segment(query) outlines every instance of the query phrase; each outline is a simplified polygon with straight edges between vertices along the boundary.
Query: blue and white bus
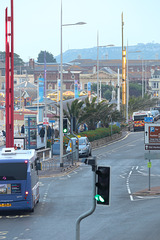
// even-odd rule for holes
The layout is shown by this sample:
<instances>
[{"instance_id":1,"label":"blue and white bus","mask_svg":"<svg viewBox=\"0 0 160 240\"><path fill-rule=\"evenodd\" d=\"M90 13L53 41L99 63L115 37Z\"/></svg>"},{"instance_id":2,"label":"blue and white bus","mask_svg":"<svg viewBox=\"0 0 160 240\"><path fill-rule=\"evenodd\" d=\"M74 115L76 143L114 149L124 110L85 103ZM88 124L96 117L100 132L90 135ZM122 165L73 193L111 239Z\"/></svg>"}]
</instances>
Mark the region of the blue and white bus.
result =
<instances>
[{"instance_id":1,"label":"blue and white bus","mask_svg":"<svg viewBox=\"0 0 160 240\"><path fill-rule=\"evenodd\" d=\"M0 154L0 211L13 210L25 210L34 211L34 207L39 201L40 196L39 193L39 183L38 170L41 170L41 165L39 161L36 157L36 153L35 150L16 150L13 148L3 148Z\"/></svg>"}]
</instances>

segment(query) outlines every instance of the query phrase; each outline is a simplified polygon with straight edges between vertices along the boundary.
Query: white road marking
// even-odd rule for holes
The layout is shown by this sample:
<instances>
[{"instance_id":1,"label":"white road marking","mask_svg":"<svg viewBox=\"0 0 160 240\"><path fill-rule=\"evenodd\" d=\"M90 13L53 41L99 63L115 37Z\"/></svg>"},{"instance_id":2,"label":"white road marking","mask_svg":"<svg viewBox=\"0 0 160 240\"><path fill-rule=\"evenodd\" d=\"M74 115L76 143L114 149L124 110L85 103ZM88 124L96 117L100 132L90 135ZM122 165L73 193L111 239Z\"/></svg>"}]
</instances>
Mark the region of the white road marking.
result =
<instances>
[{"instance_id":1,"label":"white road marking","mask_svg":"<svg viewBox=\"0 0 160 240\"><path fill-rule=\"evenodd\" d=\"M130 186L129 183L130 178L134 168L134 166L133 166L131 171L129 173L126 180L126 184L128 192L128 193L130 196L131 201L133 201L134 200L132 195L131 192Z\"/></svg>"}]
</instances>

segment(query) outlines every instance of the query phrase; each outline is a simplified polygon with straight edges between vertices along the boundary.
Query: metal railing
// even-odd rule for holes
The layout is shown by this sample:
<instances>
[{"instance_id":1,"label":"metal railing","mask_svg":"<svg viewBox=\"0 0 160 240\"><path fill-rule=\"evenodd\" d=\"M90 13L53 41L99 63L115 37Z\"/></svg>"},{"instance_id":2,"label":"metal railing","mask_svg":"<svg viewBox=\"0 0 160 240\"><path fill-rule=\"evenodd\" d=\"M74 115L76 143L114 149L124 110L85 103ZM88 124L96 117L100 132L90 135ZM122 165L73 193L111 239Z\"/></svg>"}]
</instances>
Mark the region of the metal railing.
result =
<instances>
[{"instance_id":1,"label":"metal railing","mask_svg":"<svg viewBox=\"0 0 160 240\"><path fill-rule=\"evenodd\" d=\"M73 166L76 162L76 150L67 154L63 155L63 163L64 167L71 166Z\"/></svg>"},{"instance_id":2,"label":"metal railing","mask_svg":"<svg viewBox=\"0 0 160 240\"><path fill-rule=\"evenodd\" d=\"M49 148L45 149L42 149L37 151L37 155L40 159L40 161L42 165L42 170L50 170L55 169L55 170L59 168L60 164L60 159L56 157L51 157L51 152ZM71 167L71 166L75 165L77 161L76 156L76 150L67 154L63 155L63 166L62 171L65 168Z\"/></svg>"}]
</instances>

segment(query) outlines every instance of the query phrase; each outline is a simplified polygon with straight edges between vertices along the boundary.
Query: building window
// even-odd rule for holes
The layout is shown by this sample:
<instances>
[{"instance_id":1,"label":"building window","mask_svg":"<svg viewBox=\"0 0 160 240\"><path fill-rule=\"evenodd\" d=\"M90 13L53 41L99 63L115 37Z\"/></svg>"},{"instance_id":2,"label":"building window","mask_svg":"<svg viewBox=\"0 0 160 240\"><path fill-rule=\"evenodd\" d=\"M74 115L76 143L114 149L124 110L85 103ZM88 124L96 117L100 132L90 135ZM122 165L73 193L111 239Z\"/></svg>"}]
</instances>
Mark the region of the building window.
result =
<instances>
[{"instance_id":1,"label":"building window","mask_svg":"<svg viewBox=\"0 0 160 240\"><path fill-rule=\"evenodd\" d=\"M52 89L52 84L50 82L48 85L48 89Z\"/></svg>"},{"instance_id":2,"label":"building window","mask_svg":"<svg viewBox=\"0 0 160 240\"><path fill-rule=\"evenodd\" d=\"M75 79L75 77L73 73L71 76L71 79Z\"/></svg>"},{"instance_id":3,"label":"building window","mask_svg":"<svg viewBox=\"0 0 160 240\"><path fill-rule=\"evenodd\" d=\"M5 82L2 82L2 89L5 89Z\"/></svg>"}]
</instances>

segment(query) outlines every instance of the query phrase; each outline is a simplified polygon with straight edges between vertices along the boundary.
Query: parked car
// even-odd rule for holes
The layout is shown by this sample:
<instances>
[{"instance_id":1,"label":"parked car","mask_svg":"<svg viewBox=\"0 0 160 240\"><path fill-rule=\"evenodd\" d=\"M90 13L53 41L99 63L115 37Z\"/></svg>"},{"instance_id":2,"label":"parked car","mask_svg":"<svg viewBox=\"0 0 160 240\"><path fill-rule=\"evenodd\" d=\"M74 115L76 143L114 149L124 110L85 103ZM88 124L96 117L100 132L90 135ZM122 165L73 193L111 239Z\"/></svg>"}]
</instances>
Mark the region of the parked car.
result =
<instances>
[{"instance_id":1,"label":"parked car","mask_svg":"<svg viewBox=\"0 0 160 240\"><path fill-rule=\"evenodd\" d=\"M153 116L153 120L156 121L159 119L159 111L157 110L151 110L151 115Z\"/></svg>"},{"instance_id":2,"label":"parked car","mask_svg":"<svg viewBox=\"0 0 160 240\"><path fill-rule=\"evenodd\" d=\"M80 138L79 139L79 155L80 157L84 156L87 157L92 155L92 149L91 144L88 139L87 137L82 137ZM70 145L71 141L69 140L66 151L66 153L69 153L71 149ZM75 147L76 143L77 138L72 138L73 144Z\"/></svg>"},{"instance_id":3,"label":"parked car","mask_svg":"<svg viewBox=\"0 0 160 240\"><path fill-rule=\"evenodd\" d=\"M73 145L76 146L76 142L77 138L72 138L71 137L72 141L70 139L67 146L66 153L70 153L71 151L71 142L73 142Z\"/></svg>"}]
</instances>

